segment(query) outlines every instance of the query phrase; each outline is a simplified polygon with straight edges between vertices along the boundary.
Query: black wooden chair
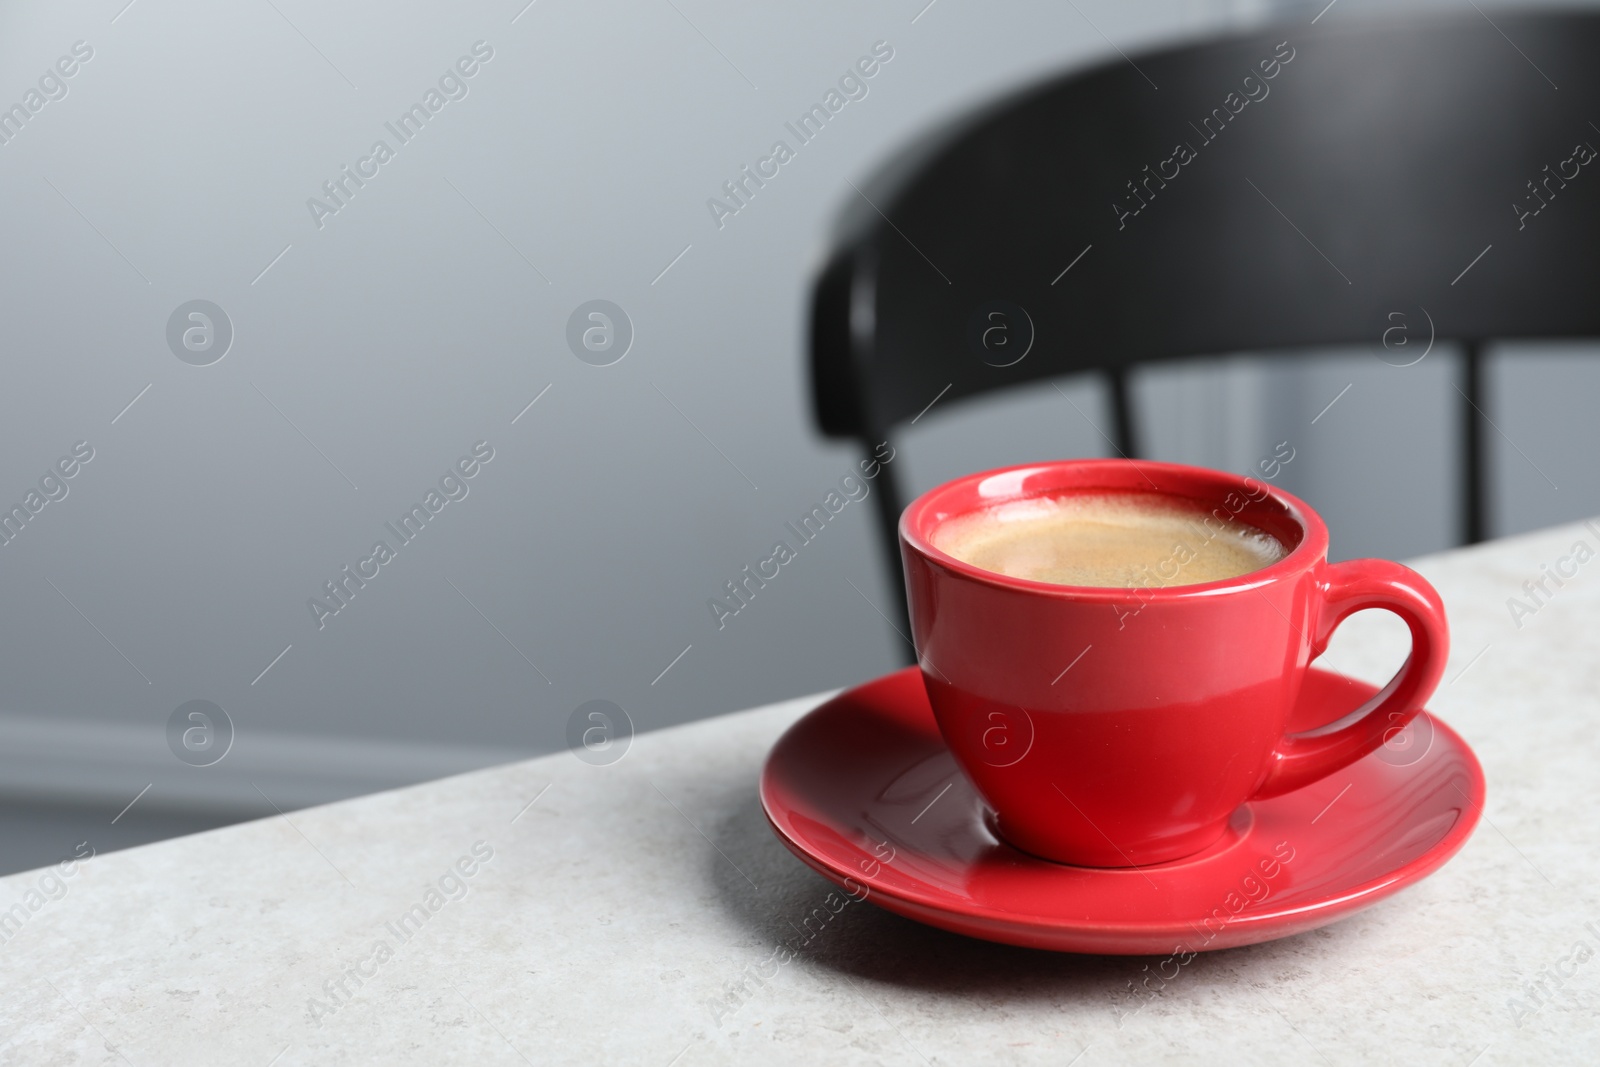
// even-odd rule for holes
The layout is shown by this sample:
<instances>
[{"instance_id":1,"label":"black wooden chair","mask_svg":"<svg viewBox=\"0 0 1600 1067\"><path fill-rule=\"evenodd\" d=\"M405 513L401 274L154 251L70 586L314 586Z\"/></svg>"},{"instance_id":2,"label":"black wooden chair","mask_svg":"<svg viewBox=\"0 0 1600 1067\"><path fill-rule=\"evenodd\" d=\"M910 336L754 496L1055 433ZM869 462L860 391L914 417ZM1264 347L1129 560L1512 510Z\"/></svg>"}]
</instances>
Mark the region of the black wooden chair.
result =
<instances>
[{"instance_id":1,"label":"black wooden chair","mask_svg":"<svg viewBox=\"0 0 1600 1067\"><path fill-rule=\"evenodd\" d=\"M908 149L851 194L840 238L812 293L811 363L815 413L824 435L860 439L868 450L930 407L1052 376L1096 371L1110 386L1116 451L1136 457L1139 439L1126 376L1133 364L1233 353L1368 343L1395 364L1416 358L1429 338L1461 345L1462 535L1468 544L1485 536L1483 358L1489 339L1600 337L1600 186L1600 77L1600 15L1491 12L1385 20L1324 18L1113 61L1036 86L953 124ZM884 467L876 492L889 571L904 594L895 528L904 502L897 467ZM1411 347L1377 348L1401 321Z\"/></svg>"}]
</instances>

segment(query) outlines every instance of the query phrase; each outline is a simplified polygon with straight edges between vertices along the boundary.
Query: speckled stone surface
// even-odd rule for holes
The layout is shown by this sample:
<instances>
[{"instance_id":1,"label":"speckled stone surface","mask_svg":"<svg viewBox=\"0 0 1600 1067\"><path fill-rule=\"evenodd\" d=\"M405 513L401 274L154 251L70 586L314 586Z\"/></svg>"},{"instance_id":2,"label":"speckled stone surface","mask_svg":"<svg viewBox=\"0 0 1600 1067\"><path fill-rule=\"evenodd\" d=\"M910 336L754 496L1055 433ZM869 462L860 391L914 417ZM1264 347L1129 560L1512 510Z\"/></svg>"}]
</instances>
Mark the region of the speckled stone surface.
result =
<instances>
[{"instance_id":1,"label":"speckled stone surface","mask_svg":"<svg viewBox=\"0 0 1600 1067\"><path fill-rule=\"evenodd\" d=\"M1432 708L1475 746L1489 778L1487 817L1460 855L1433 877L1360 915L1298 938L1199 956L1156 994L1128 992L1153 960L1056 955L964 939L852 902L789 963L766 962L831 888L776 842L757 807L756 778L768 746L816 697L641 736L618 764L594 768L567 753L85 860L66 877L36 871L0 879L0 909L19 903L23 917L2 928L1 1059L30 1064L625 1063L629 1065L956 1063L1504 1064L1591 1062L1600 1052L1600 817L1600 560L1561 565L1577 574L1534 606L1522 589L1582 541L1600 555L1600 533L1578 524L1417 562L1446 598L1455 637L1450 667ZM1403 657L1403 626L1377 615L1351 621L1323 662L1377 680ZM1512 615L1511 596L1537 609Z\"/></svg>"}]
</instances>

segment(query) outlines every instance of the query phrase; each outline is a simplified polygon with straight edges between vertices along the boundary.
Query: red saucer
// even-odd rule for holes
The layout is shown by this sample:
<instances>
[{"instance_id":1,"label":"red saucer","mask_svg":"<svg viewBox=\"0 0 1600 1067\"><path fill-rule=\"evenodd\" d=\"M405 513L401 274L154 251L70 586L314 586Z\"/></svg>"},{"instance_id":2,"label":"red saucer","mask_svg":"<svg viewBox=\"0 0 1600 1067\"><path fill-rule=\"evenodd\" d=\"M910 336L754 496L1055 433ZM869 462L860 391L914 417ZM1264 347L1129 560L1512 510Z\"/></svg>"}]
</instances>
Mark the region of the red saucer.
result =
<instances>
[{"instance_id":1,"label":"red saucer","mask_svg":"<svg viewBox=\"0 0 1600 1067\"><path fill-rule=\"evenodd\" d=\"M792 852L827 878L891 911L957 933L1023 946L1081 953L1148 954L1219 949L1269 940L1314 929L1354 913L1431 874L1460 849L1476 824L1486 794L1477 758L1459 735L1425 712L1387 745L1344 770L1297 792L1243 806L1221 841L1197 855L1167 864L1113 870L1059 865L1019 851L994 836L985 806L954 762L937 730L917 667L913 666L843 693L800 719L776 743L763 770L759 793L770 824ZM1291 727L1308 730L1364 701L1376 688L1331 672L1310 670Z\"/></svg>"}]
</instances>

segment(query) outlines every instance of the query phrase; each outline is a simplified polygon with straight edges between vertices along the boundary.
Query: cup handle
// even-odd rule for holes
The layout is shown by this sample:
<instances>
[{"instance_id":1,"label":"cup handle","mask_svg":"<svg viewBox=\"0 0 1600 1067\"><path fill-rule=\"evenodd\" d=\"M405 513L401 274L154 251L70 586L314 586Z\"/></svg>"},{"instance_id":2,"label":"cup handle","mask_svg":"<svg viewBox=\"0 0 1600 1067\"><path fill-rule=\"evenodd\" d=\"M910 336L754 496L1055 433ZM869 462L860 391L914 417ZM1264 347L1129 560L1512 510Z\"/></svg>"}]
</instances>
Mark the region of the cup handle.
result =
<instances>
[{"instance_id":1,"label":"cup handle","mask_svg":"<svg viewBox=\"0 0 1600 1067\"><path fill-rule=\"evenodd\" d=\"M1270 758L1269 769L1254 799L1263 799L1290 792L1344 767L1378 748L1391 733L1409 723L1436 689L1443 672L1449 648L1448 628L1441 597L1428 582L1411 569L1387 560L1364 559L1329 565L1321 585L1322 601L1310 658L1321 656L1333 632L1351 613L1370 608L1382 608L1402 617L1411 632L1412 646L1406 661L1389 683L1362 706L1338 720L1317 729L1284 737Z\"/></svg>"}]
</instances>

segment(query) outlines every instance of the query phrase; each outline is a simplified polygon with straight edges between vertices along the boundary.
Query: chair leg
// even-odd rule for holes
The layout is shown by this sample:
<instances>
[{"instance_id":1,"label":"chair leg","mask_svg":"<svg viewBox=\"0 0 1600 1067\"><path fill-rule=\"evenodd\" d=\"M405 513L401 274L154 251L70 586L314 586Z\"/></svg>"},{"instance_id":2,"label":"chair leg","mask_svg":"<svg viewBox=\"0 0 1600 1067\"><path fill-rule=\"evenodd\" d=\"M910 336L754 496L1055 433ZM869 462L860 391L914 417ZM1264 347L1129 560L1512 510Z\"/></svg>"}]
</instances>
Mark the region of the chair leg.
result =
<instances>
[{"instance_id":1,"label":"chair leg","mask_svg":"<svg viewBox=\"0 0 1600 1067\"><path fill-rule=\"evenodd\" d=\"M1471 340L1463 343L1460 418L1462 454L1460 494L1461 504L1460 520L1462 543L1469 545L1483 541L1487 535L1485 468L1486 438L1482 428L1486 418L1483 408L1486 400L1483 394L1483 354L1481 341Z\"/></svg>"},{"instance_id":2,"label":"chair leg","mask_svg":"<svg viewBox=\"0 0 1600 1067\"><path fill-rule=\"evenodd\" d=\"M904 502L896 467L884 464L880 469L873 495L876 499L880 537L893 603L884 611L897 631L894 643L901 653L901 661L908 665L916 662L915 651L911 644L911 631L904 573L898 538L898 526ZM883 440L863 439L864 452L869 459L874 458L874 449Z\"/></svg>"},{"instance_id":3,"label":"chair leg","mask_svg":"<svg viewBox=\"0 0 1600 1067\"><path fill-rule=\"evenodd\" d=\"M1113 425L1114 446L1124 458L1138 458L1139 454L1137 436L1135 431L1131 400L1131 390L1127 369L1122 367L1115 367L1107 370L1110 393L1110 403Z\"/></svg>"}]
</instances>

